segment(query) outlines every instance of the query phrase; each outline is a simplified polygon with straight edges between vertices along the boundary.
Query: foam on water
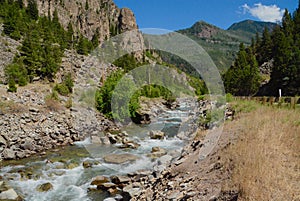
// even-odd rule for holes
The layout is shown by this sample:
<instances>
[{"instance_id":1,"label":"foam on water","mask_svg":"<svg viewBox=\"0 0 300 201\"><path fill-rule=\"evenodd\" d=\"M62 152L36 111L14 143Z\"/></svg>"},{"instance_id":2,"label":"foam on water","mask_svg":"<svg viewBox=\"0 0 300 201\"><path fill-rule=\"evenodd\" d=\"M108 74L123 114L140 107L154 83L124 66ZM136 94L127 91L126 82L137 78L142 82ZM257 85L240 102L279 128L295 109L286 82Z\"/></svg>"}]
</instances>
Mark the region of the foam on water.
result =
<instances>
[{"instance_id":1,"label":"foam on water","mask_svg":"<svg viewBox=\"0 0 300 201\"><path fill-rule=\"evenodd\" d=\"M90 145L91 144L91 140L88 136L88 138L84 139L86 140L74 142L74 144L80 147L84 147L86 145Z\"/></svg>"},{"instance_id":2,"label":"foam on water","mask_svg":"<svg viewBox=\"0 0 300 201\"><path fill-rule=\"evenodd\" d=\"M98 175L105 175L107 176L132 172L143 169L151 169L157 164L157 160L146 157L150 154L153 147L160 147L168 151L168 154L172 155L171 152L174 151L180 152L185 142L176 137L176 133L180 124L183 124L189 115L189 111L190 104L181 105L176 111L169 110L164 113L155 121L149 125L140 126L136 125L129 126L124 129L134 141L139 143L141 146L134 150L127 149L122 151L115 146L93 145L89 137L83 141L76 142L74 147L70 149L66 148L63 152L70 152L66 161L62 160L62 162L47 163L48 159L35 159L36 161L27 162L23 165L13 166L6 166L1 169L1 175L8 178L13 178L9 182L12 187L19 193L25 197L25 200L34 201L78 201L103 200L103 194L101 198L90 197L88 190L92 178ZM128 153L136 155L140 158L134 162L130 162L123 164L108 164L103 161L104 156L113 153ZM148 134L150 130L162 130L166 132L167 137L163 140L158 140L150 139ZM20 169L27 169L32 168L31 170L36 177L25 180L21 178L21 174L17 171ZM53 185L53 189L47 192L38 192L36 189L38 186L48 182ZM83 168L82 163L85 160L101 162L99 164L87 169ZM80 165L72 169L66 169L66 163L74 162ZM54 153L54 157L62 157L63 153ZM83 154L83 150L88 151L88 154ZM167 132L175 132L171 136ZM50 160L53 154L49 155ZM186 130L184 126L181 130ZM60 161L60 159L55 161Z\"/></svg>"}]
</instances>

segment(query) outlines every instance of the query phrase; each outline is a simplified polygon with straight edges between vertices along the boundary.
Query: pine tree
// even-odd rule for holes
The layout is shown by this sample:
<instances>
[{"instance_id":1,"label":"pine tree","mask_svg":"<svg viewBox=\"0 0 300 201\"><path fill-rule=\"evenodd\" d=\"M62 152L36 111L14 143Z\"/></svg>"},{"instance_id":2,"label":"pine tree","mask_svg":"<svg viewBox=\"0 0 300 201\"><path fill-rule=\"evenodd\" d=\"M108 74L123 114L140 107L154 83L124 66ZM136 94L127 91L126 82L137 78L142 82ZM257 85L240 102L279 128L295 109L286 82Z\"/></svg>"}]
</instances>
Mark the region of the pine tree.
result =
<instances>
[{"instance_id":1,"label":"pine tree","mask_svg":"<svg viewBox=\"0 0 300 201\"><path fill-rule=\"evenodd\" d=\"M23 1L24 0L17 0L17 4L21 10L24 6Z\"/></svg>"},{"instance_id":2,"label":"pine tree","mask_svg":"<svg viewBox=\"0 0 300 201\"><path fill-rule=\"evenodd\" d=\"M99 28L97 28L95 34L93 36L91 41L93 45L93 48L97 48L99 45L99 39L98 39L100 34L99 33Z\"/></svg>"},{"instance_id":3,"label":"pine tree","mask_svg":"<svg viewBox=\"0 0 300 201\"><path fill-rule=\"evenodd\" d=\"M259 87L260 83L260 77L259 73L258 64L255 57L253 49L250 46L246 49L243 43L240 43L240 48L233 66L225 73L224 77L224 81L225 87L228 93L233 93L231 94L236 95L243 96L252 95L256 93Z\"/></svg>"},{"instance_id":4,"label":"pine tree","mask_svg":"<svg viewBox=\"0 0 300 201\"><path fill-rule=\"evenodd\" d=\"M38 11L37 4L35 0L28 0L28 5L26 11L26 12L30 17L31 19L36 20L38 19L39 15L38 16Z\"/></svg>"},{"instance_id":5,"label":"pine tree","mask_svg":"<svg viewBox=\"0 0 300 201\"><path fill-rule=\"evenodd\" d=\"M259 47L257 52L258 54L258 58L259 64L262 64L264 62L268 62L272 57L273 43L267 27L265 27L263 33L260 46Z\"/></svg>"}]
</instances>

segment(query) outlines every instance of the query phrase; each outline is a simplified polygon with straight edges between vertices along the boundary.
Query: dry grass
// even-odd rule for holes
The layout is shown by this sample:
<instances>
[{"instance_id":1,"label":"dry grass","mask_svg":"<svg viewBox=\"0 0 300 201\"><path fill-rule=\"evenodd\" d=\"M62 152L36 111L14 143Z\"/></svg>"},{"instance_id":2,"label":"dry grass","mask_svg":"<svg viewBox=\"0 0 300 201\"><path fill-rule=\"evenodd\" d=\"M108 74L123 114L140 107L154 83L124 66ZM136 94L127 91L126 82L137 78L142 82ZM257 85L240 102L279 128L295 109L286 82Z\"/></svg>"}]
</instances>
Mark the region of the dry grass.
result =
<instances>
[{"instance_id":1,"label":"dry grass","mask_svg":"<svg viewBox=\"0 0 300 201\"><path fill-rule=\"evenodd\" d=\"M0 101L0 113L4 113L3 114L7 113L11 114L14 113L12 114L20 113L24 112L26 109L27 108L22 105L17 103L16 103L12 101Z\"/></svg>"},{"instance_id":2,"label":"dry grass","mask_svg":"<svg viewBox=\"0 0 300 201\"><path fill-rule=\"evenodd\" d=\"M255 201L262 200L282 201L286 200L293 201L300 200L300 110L277 109L270 107L260 106L254 110L243 116L237 120L240 129L238 141L227 149L224 157L233 167L231 180L225 186L231 185L238 186L240 191L239 200Z\"/></svg>"},{"instance_id":3,"label":"dry grass","mask_svg":"<svg viewBox=\"0 0 300 201\"><path fill-rule=\"evenodd\" d=\"M50 99L46 99L45 102L46 108L51 111L56 112L63 111L65 109L62 105L58 100Z\"/></svg>"}]
</instances>

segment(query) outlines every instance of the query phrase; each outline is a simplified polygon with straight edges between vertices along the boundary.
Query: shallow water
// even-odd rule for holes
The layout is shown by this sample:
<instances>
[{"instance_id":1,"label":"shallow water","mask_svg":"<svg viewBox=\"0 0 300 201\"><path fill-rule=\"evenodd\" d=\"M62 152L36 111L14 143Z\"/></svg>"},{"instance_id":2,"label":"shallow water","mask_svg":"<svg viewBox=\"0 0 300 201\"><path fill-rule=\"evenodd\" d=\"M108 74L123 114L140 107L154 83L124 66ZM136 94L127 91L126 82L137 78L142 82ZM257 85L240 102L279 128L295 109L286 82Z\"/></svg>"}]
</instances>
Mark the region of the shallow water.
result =
<instances>
[{"instance_id":1,"label":"shallow water","mask_svg":"<svg viewBox=\"0 0 300 201\"><path fill-rule=\"evenodd\" d=\"M170 155L179 155L182 148L185 142L177 138L176 135L179 129L183 129L182 124L189 118L193 105L183 103L180 107L173 111L169 110L159 116L155 122L149 125L143 126L132 125L125 128L124 129L134 141L139 143L141 146L134 150L130 149L122 150L115 145L94 145L90 143L89 138L84 141L75 143L75 145L66 147L57 151L48 152L44 157L37 156L17 161L12 161L3 163L0 175L20 194L27 200L34 201L85 201L92 200L99 201L110 195L102 192L88 191L92 178L98 175L105 175L107 176L119 174L124 174L142 169L151 169L157 164L157 160L152 159L147 156L151 151L152 147L158 146L167 150ZM103 161L104 156L113 153L130 153L138 156L140 158L133 162L122 164L108 164ZM165 132L167 137L163 140L154 140L149 138L148 133L151 130L161 130ZM47 192L38 192L36 188L40 185L49 181L53 185L53 189ZM82 165L82 162L88 160L96 163L90 168L85 169Z\"/></svg>"}]
</instances>

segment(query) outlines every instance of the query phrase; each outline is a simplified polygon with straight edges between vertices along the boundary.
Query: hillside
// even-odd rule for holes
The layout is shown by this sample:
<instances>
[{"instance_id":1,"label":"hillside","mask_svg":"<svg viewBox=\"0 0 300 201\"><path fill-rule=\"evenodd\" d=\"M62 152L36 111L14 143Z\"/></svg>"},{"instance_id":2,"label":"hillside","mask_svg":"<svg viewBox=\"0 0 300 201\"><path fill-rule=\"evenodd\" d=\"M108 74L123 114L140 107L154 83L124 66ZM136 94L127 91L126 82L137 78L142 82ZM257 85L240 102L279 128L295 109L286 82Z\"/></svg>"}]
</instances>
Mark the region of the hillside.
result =
<instances>
[{"instance_id":1,"label":"hillside","mask_svg":"<svg viewBox=\"0 0 300 201\"><path fill-rule=\"evenodd\" d=\"M224 30L213 25L207 23L203 21L196 22L191 28L180 30L178 32L186 35L196 41L206 50L213 60L218 68L223 71L229 68L235 58L235 56L239 49L239 44L242 42L246 44L250 44L252 39L255 38L257 32L261 35L265 26L271 29L277 24L271 23L259 22L249 20L233 24L228 30Z\"/></svg>"},{"instance_id":2,"label":"hillside","mask_svg":"<svg viewBox=\"0 0 300 201\"><path fill-rule=\"evenodd\" d=\"M247 32L252 34L261 33L263 32L265 27L266 27L270 30L272 30L275 28L276 24L271 22L264 22L248 20L245 20L240 22L232 24L227 30L230 31L236 31Z\"/></svg>"}]
</instances>

